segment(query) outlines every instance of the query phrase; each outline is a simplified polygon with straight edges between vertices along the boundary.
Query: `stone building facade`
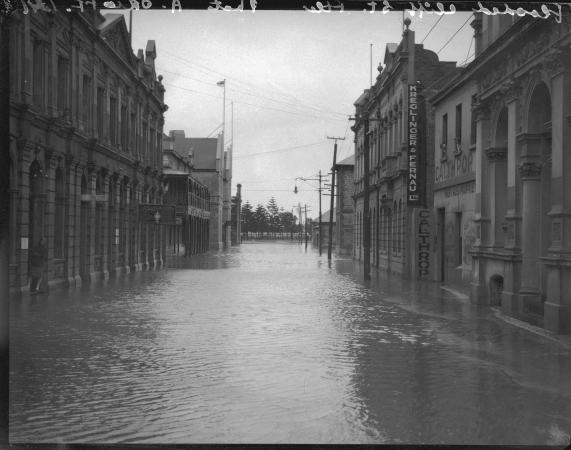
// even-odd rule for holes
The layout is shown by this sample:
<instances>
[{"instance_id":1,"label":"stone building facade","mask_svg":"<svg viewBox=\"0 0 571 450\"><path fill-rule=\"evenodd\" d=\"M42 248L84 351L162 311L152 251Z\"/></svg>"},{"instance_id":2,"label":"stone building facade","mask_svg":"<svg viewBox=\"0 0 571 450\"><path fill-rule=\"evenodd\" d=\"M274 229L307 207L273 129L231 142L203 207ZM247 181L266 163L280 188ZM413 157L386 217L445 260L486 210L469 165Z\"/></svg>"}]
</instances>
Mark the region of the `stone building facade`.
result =
<instances>
[{"instance_id":1,"label":"stone building facade","mask_svg":"<svg viewBox=\"0 0 571 450\"><path fill-rule=\"evenodd\" d=\"M433 279L462 288L469 293L471 280L472 258L470 252L475 240L475 178L476 124L472 107L476 100L477 86L474 80L467 80L460 75L449 83L445 88L430 100L434 113L435 136L434 143L434 176L433 180L434 214L432 219L435 226L432 232L436 243Z\"/></svg>"},{"instance_id":2,"label":"stone building facade","mask_svg":"<svg viewBox=\"0 0 571 450\"><path fill-rule=\"evenodd\" d=\"M571 86L571 13L564 9L561 22L523 17L476 15L472 25L475 29L476 59L466 68L464 77L476 81L479 90L474 107L477 121L475 206L476 240L473 247L472 298L475 302L496 305L507 314L560 333L571 333L571 203Z\"/></svg>"},{"instance_id":3,"label":"stone building facade","mask_svg":"<svg viewBox=\"0 0 571 450\"><path fill-rule=\"evenodd\" d=\"M336 205L335 209L336 213L335 223L336 229L336 252L338 256L352 256L353 252L353 230L354 202L353 198L354 188L353 174L354 170L354 155L352 155L335 164L337 185L336 188Z\"/></svg>"},{"instance_id":4,"label":"stone building facade","mask_svg":"<svg viewBox=\"0 0 571 450\"><path fill-rule=\"evenodd\" d=\"M165 185L164 203L175 206L176 223L167 226L167 254L190 256L207 252L209 247L209 221L210 215L209 200L210 194L208 188L192 176L193 159L191 154L180 154L174 150L174 143L171 137L163 135L163 174Z\"/></svg>"},{"instance_id":5,"label":"stone building facade","mask_svg":"<svg viewBox=\"0 0 571 450\"><path fill-rule=\"evenodd\" d=\"M146 49L133 54L124 18L118 14L101 15L97 10L80 13L50 14L43 12L31 14L14 13L10 20L10 208L10 286L13 291L26 290L30 251L43 237L48 253L46 275L50 284L76 285L84 281L130 271L162 266L164 257L164 234L160 225L138 223L139 204L162 204L161 161L161 141L164 111L164 88L154 69L156 54L154 41L148 41Z\"/></svg>"},{"instance_id":6,"label":"stone building facade","mask_svg":"<svg viewBox=\"0 0 571 450\"><path fill-rule=\"evenodd\" d=\"M456 72L456 64L452 62L441 62L435 53L415 43L415 33L407 26L400 44L388 43L385 50L384 67L379 66L379 73L373 86L362 94L355 103L356 122L352 129L355 134L355 156L354 179L355 187L354 258L364 260L365 240L364 207L365 177L368 177L369 197L370 260L373 267L407 276L417 276L416 263L416 253L412 238L419 211L432 204L432 131L432 109L426 106L426 99L449 77ZM364 154L368 144L369 172L365 173Z\"/></svg>"}]
</instances>

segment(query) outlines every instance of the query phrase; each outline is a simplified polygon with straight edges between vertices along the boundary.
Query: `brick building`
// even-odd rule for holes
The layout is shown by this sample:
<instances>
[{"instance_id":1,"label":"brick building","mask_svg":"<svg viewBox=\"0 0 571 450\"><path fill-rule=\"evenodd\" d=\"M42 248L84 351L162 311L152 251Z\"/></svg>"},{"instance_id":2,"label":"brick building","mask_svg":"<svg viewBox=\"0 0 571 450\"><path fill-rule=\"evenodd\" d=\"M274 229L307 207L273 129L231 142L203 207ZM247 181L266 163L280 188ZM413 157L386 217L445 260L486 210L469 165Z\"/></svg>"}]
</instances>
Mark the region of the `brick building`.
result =
<instances>
[{"instance_id":1,"label":"brick building","mask_svg":"<svg viewBox=\"0 0 571 450\"><path fill-rule=\"evenodd\" d=\"M336 231L336 252L338 256L349 256L353 255L353 226L354 204L353 196L354 190L354 180L353 176L354 166L354 155L352 155L335 164L337 185L336 188L336 205L335 209L336 215L335 221Z\"/></svg>"},{"instance_id":2,"label":"brick building","mask_svg":"<svg viewBox=\"0 0 571 450\"><path fill-rule=\"evenodd\" d=\"M174 150L174 139L163 134L163 174L165 186L164 204L175 205L176 223L168 226L167 233L167 254L182 255L188 256L207 252L209 245L209 220L210 216L209 199L210 195L208 188L192 176L193 160L192 153L182 154Z\"/></svg>"},{"instance_id":3,"label":"brick building","mask_svg":"<svg viewBox=\"0 0 571 450\"><path fill-rule=\"evenodd\" d=\"M153 41L148 41L146 49L133 54L124 18L119 14L103 15L96 10L80 13L52 14L40 12L32 14L14 13L10 19L10 179L10 287L17 291L26 289L30 251L43 237L48 253L46 275L51 285L76 285L83 281L129 271L162 266L164 254L163 226L154 224L139 224L138 219L139 204L162 204L161 161L161 141L164 111L164 87L155 72L156 49Z\"/></svg>"},{"instance_id":4,"label":"brick building","mask_svg":"<svg viewBox=\"0 0 571 450\"><path fill-rule=\"evenodd\" d=\"M182 154L191 154L193 159L193 177L208 188L210 212L209 219L209 250L218 250L231 246L231 195L230 188L231 176L230 161L231 155L223 150L223 134L215 138L186 138L184 130L174 130L169 132L174 144L174 150Z\"/></svg>"},{"instance_id":5,"label":"brick building","mask_svg":"<svg viewBox=\"0 0 571 450\"><path fill-rule=\"evenodd\" d=\"M431 108L426 106L426 99L449 77L456 72L455 62L441 62L435 53L415 43L415 33L406 26L401 43L387 43L384 60L384 67L379 66L379 73L373 86L362 94L355 103L356 122L352 129L355 134L355 165L354 172L355 194L354 238L354 257L361 260L365 259L366 239L365 185L369 185L368 198L370 241L370 256L371 265L387 271L415 277L425 277L427 261L420 261L419 253L425 253L416 243L424 236L417 236L418 224L426 220L422 216L428 206L432 207L432 166L433 118ZM369 162L368 173L365 165L365 151L368 151Z\"/></svg>"}]
</instances>

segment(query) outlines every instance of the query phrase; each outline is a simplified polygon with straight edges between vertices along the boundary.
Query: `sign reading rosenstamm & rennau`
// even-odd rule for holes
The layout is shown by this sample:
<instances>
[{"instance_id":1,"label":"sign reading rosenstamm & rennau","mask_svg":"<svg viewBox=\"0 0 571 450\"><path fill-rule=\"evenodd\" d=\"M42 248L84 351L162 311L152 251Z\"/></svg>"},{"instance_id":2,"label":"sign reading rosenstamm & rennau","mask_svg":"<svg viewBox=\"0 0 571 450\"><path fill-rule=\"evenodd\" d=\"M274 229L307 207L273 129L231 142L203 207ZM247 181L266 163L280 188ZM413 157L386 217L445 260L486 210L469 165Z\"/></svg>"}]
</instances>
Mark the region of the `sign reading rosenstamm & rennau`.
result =
<instances>
[{"instance_id":1,"label":"sign reading rosenstamm & rennau","mask_svg":"<svg viewBox=\"0 0 571 450\"><path fill-rule=\"evenodd\" d=\"M175 205L147 204L139 204L139 222L144 223L166 224L175 225L176 223Z\"/></svg>"},{"instance_id":2,"label":"sign reading rosenstamm & rennau","mask_svg":"<svg viewBox=\"0 0 571 450\"><path fill-rule=\"evenodd\" d=\"M418 140L418 118L419 114L417 98L418 90L417 84L410 84L408 87L408 165L407 188L407 204L420 204L419 179L419 172L420 166Z\"/></svg>"}]
</instances>

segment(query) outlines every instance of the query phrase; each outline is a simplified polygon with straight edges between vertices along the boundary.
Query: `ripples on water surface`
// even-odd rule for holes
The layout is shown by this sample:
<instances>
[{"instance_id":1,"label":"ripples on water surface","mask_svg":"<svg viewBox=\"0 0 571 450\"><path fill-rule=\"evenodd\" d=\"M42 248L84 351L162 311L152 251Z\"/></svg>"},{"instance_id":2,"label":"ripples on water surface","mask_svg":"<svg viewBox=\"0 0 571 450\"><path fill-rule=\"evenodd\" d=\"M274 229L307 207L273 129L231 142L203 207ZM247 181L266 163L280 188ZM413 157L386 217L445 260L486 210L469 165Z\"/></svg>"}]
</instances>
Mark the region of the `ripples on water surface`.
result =
<instances>
[{"instance_id":1,"label":"ripples on water surface","mask_svg":"<svg viewBox=\"0 0 571 450\"><path fill-rule=\"evenodd\" d=\"M353 261L337 260L330 269L325 258L294 243L248 243L225 254L177 261L169 271L141 273L69 293L55 292L49 295L11 300L11 337L10 434L12 442L181 443L401 443L565 444L571 430L571 350L555 342L501 322L488 310L462 302L433 285L416 286L399 280L380 277L365 287Z\"/></svg>"}]
</instances>

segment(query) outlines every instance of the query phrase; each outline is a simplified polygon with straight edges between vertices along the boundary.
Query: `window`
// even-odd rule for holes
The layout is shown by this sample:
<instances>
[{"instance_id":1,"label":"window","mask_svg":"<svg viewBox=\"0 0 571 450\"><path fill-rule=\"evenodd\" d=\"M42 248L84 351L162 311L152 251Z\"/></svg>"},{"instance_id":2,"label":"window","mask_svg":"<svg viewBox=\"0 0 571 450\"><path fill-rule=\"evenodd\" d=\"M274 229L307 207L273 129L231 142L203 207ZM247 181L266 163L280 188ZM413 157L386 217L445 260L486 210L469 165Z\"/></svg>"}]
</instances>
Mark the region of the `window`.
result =
<instances>
[{"instance_id":1,"label":"window","mask_svg":"<svg viewBox=\"0 0 571 450\"><path fill-rule=\"evenodd\" d=\"M33 45L33 84L32 88L33 92L33 103L41 108L44 108L45 86L45 76L46 72L45 67L45 54L44 45L41 41L36 39Z\"/></svg>"},{"instance_id":2,"label":"window","mask_svg":"<svg viewBox=\"0 0 571 450\"><path fill-rule=\"evenodd\" d=\"M462 149L461 143L462 133L462 104L458 104L456 107L455 128L455 148L454 150L456 154L461 153Z\"/></svg>"},{"instance_id":3,"label":"window","mask_svg":"<svg viewBox=\"0 0 571 450\"><path fill-rule=\"evenodd\" d=\"M476 142L476 133L477 131L476 126L476 122L475 118L476 116L473 110L474 106L476 103L476 94L472 95L472 102L471 123L470 140L470 144L475 146Z\"/></svg>"},{"instance_id":4,"label":"window","mask_svg":"<svg viewBox=\"0 0 571 450\"><path fill-rule=\"evenodd\" d=\"M83 101L82 108L82 119L86 127L89 122L90 122L91 118L91 90L92 92L91 78L85 74L83 77L82 92L83 96L82 101Z\"/></svg>"},{"instance_id":5,"label":"window","mask_svg":"<svg viewBox=\"0 0 571 450\"><path fill-rule=\"evenodd\" d=\"M148 157L148 123L145 121L143 121L143 126L142 147L141 152L142 156L142 160L146 162Z\"/></svg>"},{"instance_id":6,"label":"window","mask_svg":"<svg viewBox=\"0 0 571 450\"><path fill-rule=\"evenodd\" d=\"M55 201L55 219L54 242L54 256L57 258L64 258L64 240L65 202L65 191L64 178L62 170L59 167L56 172Z\"/></svg>"},{"instance_id":7,"label":"window","mask_svg":"<svg viewBox=\"0 0 571 450\"><path fill-rule=\"evenodd\" d=\"M103 88L99 87L97 89L97 126L98 136L101 141L104 135L104 124L105 102L105 92Z\"/></svg>"},{"instance_id":8,"label":"window","mask_svg":"<svg viewBox=\"0 0 571 450\"><path fill-rule=\"evenodd\" d=\"M121 147L123 152L127 152L128 142L128 137L127 108L124 104L121 107Z\"/></svg>"},{"instance_id":9,"label":"window","mask_svg":"<svg viewBox=\"0 0 571 450\"><path fill-rule=\"evenodd\" d=\"M131 129L131 138L130 149L133 154L137 155L137 126L136 113L132 113L130 117L130 123L129 125Z\"/></svg>"},{"instance_id":10,"label":"window","mask_svg":"<svg viewBox=\"0 0 571 450\"><path fill-rule=\"evenodd\" d=\"M60 114L68 109L68 91L69 81L68 83L69 75L69 60L61 56L58 56L57 69L57 108Z\"/></svg>"},{"instance_id":11,"label":"window","mask_svg":"<svg viewBox=\"0 0 571 450\"><path fill-rule=\"evenodd\" d=\"M448 124L448 117L445 113L442 117L442 126L441 143L442 157L444 158L446 157L447 147Z\"/></svg>"},{"instance_id":12,"label":"window","mask_svg":"<svg viewBox=\"0 0 571 450\"><path fill-rule=\"evenodd\" d=\"M118 135L117 131L118 131L117 127L118 123L117 99L114 97L110 97L110 108L109 125L109 129L110 141L112 145L117 145L118 141Z\"/></svg>"}]
</instances>

